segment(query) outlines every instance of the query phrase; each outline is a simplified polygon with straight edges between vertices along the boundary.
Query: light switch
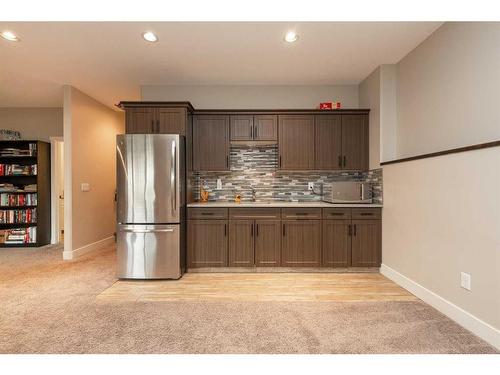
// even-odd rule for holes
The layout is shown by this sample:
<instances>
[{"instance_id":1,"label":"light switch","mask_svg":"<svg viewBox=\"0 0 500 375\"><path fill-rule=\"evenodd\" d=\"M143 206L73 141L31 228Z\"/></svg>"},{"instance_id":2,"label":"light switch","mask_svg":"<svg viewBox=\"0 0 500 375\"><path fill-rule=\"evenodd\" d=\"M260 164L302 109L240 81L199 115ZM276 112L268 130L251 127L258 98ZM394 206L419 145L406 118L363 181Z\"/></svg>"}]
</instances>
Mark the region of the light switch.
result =
<instances>
[{"instance_id":1,"label":"light switch","mask_svg":"<svg viewBox=\"0 0 500 375\"><path fill-rule=\"evenodd\" d=\"M90 184L88 183L81 183L81 191L84 192L89 192L90 190Z\"/></svg>"},{"instance_id":2,"label":"light switch","mask_svg":"<svg viewBox=\"0 0 500 375\"><path fill-rule=\"evenodd\" d=\"M222 182L220 178L218 180L217 178L216 189L218 190L222 190Z\"/></svg>"}]
</instances>

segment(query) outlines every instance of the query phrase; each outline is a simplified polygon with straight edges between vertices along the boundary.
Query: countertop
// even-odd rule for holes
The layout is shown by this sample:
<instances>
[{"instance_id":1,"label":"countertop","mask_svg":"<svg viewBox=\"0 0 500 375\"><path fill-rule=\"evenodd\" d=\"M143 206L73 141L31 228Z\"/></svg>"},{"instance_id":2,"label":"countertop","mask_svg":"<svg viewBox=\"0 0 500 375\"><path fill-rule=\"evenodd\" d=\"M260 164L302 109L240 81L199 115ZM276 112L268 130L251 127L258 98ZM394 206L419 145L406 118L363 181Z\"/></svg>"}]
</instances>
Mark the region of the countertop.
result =
<instances>
[{"instance_id":1,"label":"countertop","mask_svg":"<svg viewBox=\"0 0 500 375\"><path fill-rule=\"evenodd\" d=\"M271 208L301 207L322 208L376 208L383 207L383 204L335 204L324 202L287 202L283 201L263 202L250 202L246 201L241 203L231 202L210 202L204 203L196 202L187 204L187 207L206 207L204 208L210 207L233 208L242 207L249 208L247 207L264 208L266 207Z\"/></svg>"}]
</instances>

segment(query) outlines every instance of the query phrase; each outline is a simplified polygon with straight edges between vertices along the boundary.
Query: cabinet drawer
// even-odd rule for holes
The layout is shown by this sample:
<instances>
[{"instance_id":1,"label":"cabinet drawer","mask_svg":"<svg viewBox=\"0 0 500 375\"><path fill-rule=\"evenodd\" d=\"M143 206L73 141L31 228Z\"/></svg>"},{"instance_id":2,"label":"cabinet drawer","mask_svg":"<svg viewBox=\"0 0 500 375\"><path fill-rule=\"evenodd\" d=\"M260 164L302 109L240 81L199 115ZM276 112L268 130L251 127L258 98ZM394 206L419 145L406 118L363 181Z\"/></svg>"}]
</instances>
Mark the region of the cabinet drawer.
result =
<instances>
[{"instance_id":1,"label":"cabinet drawer","mask_svg":"<svg viewBox=\"0 0 500 375\"><path fill-rule=\"evenodd\" d=\"M381 208L353 208L352 211L352 219L381 219Z\"/></svg>"},{"instance_id":2,"label":"cabinet drawer","mask_svg":"<svg viewBox=\"0 0 500 375\"><path fill-rule=\"evenodd\" d=\"M283 208L282 211L282 218L285 219L321 219L321 208Z\"/></svg>"},{"instance_id":3,"label":"cabinet drawer","mask_svg":"<svg viewBox=\"0 0 500 375\"><path fill-rule=\"evenodd\" d=\"M230 208L229 211L229 219L255 219L259 220L266 219L280 219L280 209L274 208Z\"/></svg>"},{"instance_id":4,"label":"cabinet drawer","mask_svg":"<svg viewBox=\"0 0 500 375\"><path fill-rule=\"evenodd\" d=\"M326 208L324 209L323 210L323 219L339 219L343 220L347 219L351 219L351 209L349 208Z\"/></svg>"},{"instance_id":5,"label":"cabinet drawer","mask_svg":"<svg viewBox=\"0 0 500 375\"><path fill-rule=\"evenodd\" d=\"M204 220L213 219L227 219L228 215L228 208L212 208L206 207L208 208L188 208L188 219L206 219Z\"/></svg>"}]
</instances>

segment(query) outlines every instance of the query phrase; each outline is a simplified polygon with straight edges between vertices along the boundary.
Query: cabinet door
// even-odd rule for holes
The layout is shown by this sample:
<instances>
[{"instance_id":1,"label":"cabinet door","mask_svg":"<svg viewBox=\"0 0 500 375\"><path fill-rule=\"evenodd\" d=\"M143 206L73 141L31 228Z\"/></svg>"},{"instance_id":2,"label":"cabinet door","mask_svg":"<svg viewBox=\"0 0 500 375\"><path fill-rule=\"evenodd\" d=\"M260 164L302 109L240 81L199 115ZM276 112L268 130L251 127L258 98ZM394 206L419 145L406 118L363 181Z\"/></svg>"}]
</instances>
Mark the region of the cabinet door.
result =
<instances>
[{"instance_id":1,"label":"cabinet door","mask_svg":"<svg viewBox=\"0 0 500 375\"><path fill-rule=\"evenodd\" d=\"M340 115L319 115L315 117L315 169L322 170L335 170L342 169L342 124Z\"/></svg>"},{"instance_id":2,"label":"cabinet door","mask_svg":"<svg viewBox=\"0 0 500 375\"><path fill-rule=\"evenodd\" d=\"M148 134L154 132L155 108L142 108L128 108L126 111L126 122L125 120L127 134Z\"/></svg>"},{"instance_id":3,"label":"cabinet door","mask_svg":"<svg viewBox=\"0 0 500 375\"><path fill-rule=\"evenodd\" d=\"M254 121L252 115L235 115L230 117L230 133L231 140L237 141L242 140L253 140L254 126Z\"/></svg>"},{"instance_id":4,"label":"cabinet door","mask_svg":"<svg viewBox=\"0 0 500 375\"><path fill-rule=\"evenodd\" d=\"M281 254L282 260L282 266L289 267L297 266L308 267L315 267L320 266L321 260L320 254L321 252L321 220L288 220L282 222L282 250Z\"/></svg>"},{"instance_id":5,"label":"cabinet door","mask_svg":"<svg viewBox=\"0 0 500 375\"><path fill-rule=\"evenodd\" d=\"M157 108L156 114L155 133L171 134L175 134L186 135L186 110L183 108Z\"/></svg>"},{"instance_id":6,"label":"cabinet door","mask_svg":"<svg viewBox=\"0 0 500 375\"><path fill-rule=\"evenodd\" d=\"M246 267L250 267L254 265L254 220L235 220L229 222L229 266L232 267L242 266Z\"/></svg>"},{"instance_id":7,"label":"cabinet door","mask_svg":"<svg viewBox=\"0 0 500 375\"><path fill-rule=\"evenodd\" d=\"M228 252L227 221L223 220L190 220L188 223L188 261L189 267L214 267L227 266Z\"/></svg>"},{"instance_id":8,"label":"cabinet door","mask_svg":"<svg viewBox=\"0 0 500 375\"><path fill-rule=\"evenodd\" d=\"M381 220L353 220L352 223L353 227L352 238L352 266L369 267L379 267L381 263Z\"/></svg>"},{"instance_id":9,"label":"cabinet door","mask_svg":"<svg viewBox=\"0 0 500 375\"><path fill-rule=\"evenodd\" d=\"M351 220L323 220L322 237L323 238L322 245L322 265L329 267L347 267L351 265L351 238L350 233L352 233L352 229L350 228Z\"/></svg>"},{"instance_id":10,"label":"cabinet door","mask_svg":"<svg viewBox=\"0 0 500 375\"><path fill-rule=\"evenodd\" d=\"M342 137L343 169L352 170L368 170L368 115L342 115Z\"/></svg>"},{"instance_id":11,"label":"cabinet door","mask_svg":"<svg viewBox=\"0 0 500 375\"><path fill-rule=\"evenodd\" d=\"M277 115L254 115L254 140L271 141L277 141L278 137L277 132L278 125L277 122Z\"/></svg>"},{"instance_id":12,"label":"cabinet door","mask_svg":"<svg viewBox=\"0 0 500 375\"><path fill-rule=\"evenodd\" d=\"M314 169L314 116L306 115L284 115L279 117L279 168L285 170L307 170Z\"/></svg>"},{"instance_id":13,"label":"cabinet door","mask_svg":"<svg viewBox=\"0 0 500 375\"><path fill-rule=\"evenodd\" d=\"M263 267L267 266L276 267L280 266L281 262L281 220L255 220L255 265L259 267Z\"/></svg>"},{"instance_id":14,"label":"cabinet door","mask_svg":"<svg viewBox=\"0 0 500 375\"><path fill-rule=\"evenodd\" d=\"M198 115L194 117L193 132L193 169L196 171L220 171L229 170L229 116Z\"/></svg>"}]
</instances>

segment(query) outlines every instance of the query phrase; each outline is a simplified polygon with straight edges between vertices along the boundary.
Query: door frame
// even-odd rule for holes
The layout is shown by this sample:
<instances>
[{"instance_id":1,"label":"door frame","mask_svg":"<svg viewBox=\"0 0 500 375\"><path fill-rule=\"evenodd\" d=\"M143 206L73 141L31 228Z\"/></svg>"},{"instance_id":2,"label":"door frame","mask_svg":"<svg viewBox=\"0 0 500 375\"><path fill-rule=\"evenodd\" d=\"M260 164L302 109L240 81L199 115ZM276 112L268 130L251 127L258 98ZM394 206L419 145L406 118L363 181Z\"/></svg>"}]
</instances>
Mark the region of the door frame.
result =
<instances>
[{"instance_id":1,"label":"door frame","mask_svg":"<svg viewBox=\"0 0 500 375\"><path fill-rule=\"evenodd\" d=\"M51 152L51 240L51 244L56 244L60 243L59 223L60 219L59 214L59 187L58 185L59 175L64 169L64 164L61 169L59 167L62 155L64 151L60 152L58 144L64 141L62 136L58 136L56 137L50 137ZM63 189L64 187L64 181L63 183Z\"/></svg>"}]
</instances>

